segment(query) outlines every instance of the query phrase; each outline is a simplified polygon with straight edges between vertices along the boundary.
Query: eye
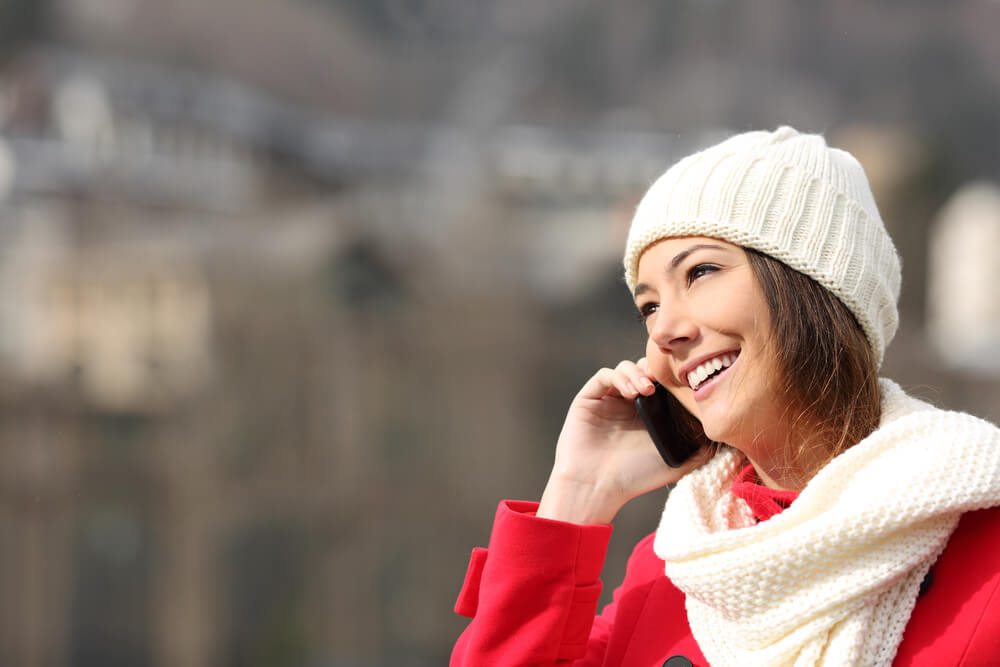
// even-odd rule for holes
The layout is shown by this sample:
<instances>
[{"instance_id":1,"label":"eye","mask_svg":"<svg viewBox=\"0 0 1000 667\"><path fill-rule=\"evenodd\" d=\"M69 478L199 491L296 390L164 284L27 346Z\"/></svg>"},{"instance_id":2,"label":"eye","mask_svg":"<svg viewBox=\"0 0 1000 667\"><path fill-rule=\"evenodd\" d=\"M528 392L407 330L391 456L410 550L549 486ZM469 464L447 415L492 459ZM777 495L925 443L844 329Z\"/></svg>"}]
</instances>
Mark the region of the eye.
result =
<instances>
[{"instance_id":1,"label":"eye","mask_svg":"<svg viewBox=\"0 0 1000 667\"><path fill-rule=\"evenodd\" d=\"M720 268L713 264L702 263L694 266L689 269L687 273L687 282L689 286L696 280L706 275L716 271Z\"/></svg>"},{"instance_id":2,"label":"eye","mask_svg":"<svg viewBox=\"0 0 1000 667\"><path fill-rule=\"evenodd\" d=\"M659 308L659 304L652 302L648 302L638 306L638 318L641 323L645 323Z\"/></svg>"}]
</instances>

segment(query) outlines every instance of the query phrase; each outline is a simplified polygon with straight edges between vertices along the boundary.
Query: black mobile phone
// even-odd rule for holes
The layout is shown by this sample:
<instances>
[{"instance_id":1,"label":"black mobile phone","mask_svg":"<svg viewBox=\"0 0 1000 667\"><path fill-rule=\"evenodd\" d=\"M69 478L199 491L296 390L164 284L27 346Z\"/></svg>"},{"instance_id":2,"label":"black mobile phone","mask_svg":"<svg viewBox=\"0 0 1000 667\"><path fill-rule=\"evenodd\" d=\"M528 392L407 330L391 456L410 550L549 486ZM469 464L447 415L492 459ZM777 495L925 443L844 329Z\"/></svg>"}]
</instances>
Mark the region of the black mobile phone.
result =
<instances>
[{"instance_id":1,"label":"black mobile phone","mask_svg":"<svg viewBox=\"0 0 1000 667\"><path fill-rule=\"evenodd\" d=\"M674 396L659 383L655 383L656 390L654 394L647 396L640 394L635 401L637 410L645 425L654 444L667 465L675 468L679 467L697 451L700 444L693 439L685 436L686 429L680 421L679 414L685 409Z\"/></svg>"}]
</instances>

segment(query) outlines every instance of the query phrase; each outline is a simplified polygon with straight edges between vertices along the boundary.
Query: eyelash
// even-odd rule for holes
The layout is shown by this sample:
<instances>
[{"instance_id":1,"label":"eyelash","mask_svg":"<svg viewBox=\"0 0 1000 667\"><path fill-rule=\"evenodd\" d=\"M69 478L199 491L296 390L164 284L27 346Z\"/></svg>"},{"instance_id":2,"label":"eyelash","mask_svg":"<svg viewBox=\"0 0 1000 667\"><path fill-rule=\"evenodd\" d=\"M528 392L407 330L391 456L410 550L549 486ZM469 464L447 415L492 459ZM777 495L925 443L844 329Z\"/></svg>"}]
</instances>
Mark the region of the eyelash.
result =
<instances>
[{"instance_id":1,"label":"eyelash","mask_svg":"<svg viewBox=\"0 0 1000 667\"><path fill-rule=\"evenodd\" d=\"M713 264L704 263L693 266L689 269L686 276L688 285L690 286L697 279L709 273L716 271L719 267Z\"/></svg>"},{"instance_id":2,"label":"eyelash","mask_svg":"<svg viewBox=\"0 0 1000 667\"><path fill-rule=\"evenodd\" d=\"M658 304L651 302L638 307L637 318L640 323L644 324L648 318L658 310Z\"/></svg>"},{"instance_id":3,"label":"eyelash","mask_svg":"<svg viewBox=\"0 0 1000 667\"><path fill-rule=\"evenodd\" d=\"M707 263L702 263L694 266L689 269L686 275L687 286L689 286L695 281L707 274L715 272L720 268L716 265ZM653 301L642 305L638 308L637 317L638 321L644 324L648 318L654 314L659 309L659 305Z\"/></svg>"}]
</instances>

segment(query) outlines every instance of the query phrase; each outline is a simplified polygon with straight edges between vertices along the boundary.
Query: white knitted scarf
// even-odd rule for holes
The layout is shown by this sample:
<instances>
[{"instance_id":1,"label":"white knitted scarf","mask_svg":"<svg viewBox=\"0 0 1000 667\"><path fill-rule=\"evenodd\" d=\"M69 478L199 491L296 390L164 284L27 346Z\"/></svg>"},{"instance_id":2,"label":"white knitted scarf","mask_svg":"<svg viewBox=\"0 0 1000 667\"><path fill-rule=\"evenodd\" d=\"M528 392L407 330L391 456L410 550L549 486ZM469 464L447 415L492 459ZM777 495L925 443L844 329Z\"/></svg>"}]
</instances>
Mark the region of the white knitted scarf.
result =
<instances>
[{"instance_id":1,"label":"white knitted scarf","mask_svg":"<svg viewBox=\"0 0 1000 667\"><path fill-rule=\"evenodd\" d=\"M728 448L677 483L668 498L653 547L666 564L666 575L686 594L688 619L695 639L712 666L891 665L914 605L921 581L946 544L962 512L1000 504L1000 429L970 415L940 410L906 395L895 383L881 379L883 415L879 429L821 469L787 510L756 525L747 504L731 492L732 482L746 462L740 453Z\"/></svg>"}]
</instances>

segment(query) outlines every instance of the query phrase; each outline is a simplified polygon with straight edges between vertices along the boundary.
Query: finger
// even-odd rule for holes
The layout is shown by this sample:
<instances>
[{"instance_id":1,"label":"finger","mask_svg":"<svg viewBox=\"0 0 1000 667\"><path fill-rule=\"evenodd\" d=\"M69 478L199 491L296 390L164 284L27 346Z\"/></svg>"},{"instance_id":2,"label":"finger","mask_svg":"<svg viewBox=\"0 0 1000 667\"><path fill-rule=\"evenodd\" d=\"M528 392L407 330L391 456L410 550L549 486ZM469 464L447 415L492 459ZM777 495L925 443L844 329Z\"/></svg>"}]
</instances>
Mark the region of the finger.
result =
<instances>
[{"instance_id":1,"label":"finger","mask_svg":"<svg viewBox=\"0 0 1000 667\"><path fill-rule=\"evenodd\" d=\"M649 365L648 359L645 357L641 357L636 363L637 366L650 381L655 383L657 381Z\"/></svg>"},{"instance_id":2,"label":"finger","mask_svg":"<svg viewBox=\"0 0 1000 667\"><path fill-rule=\"evenodd\" d=\"M602 368L584 385L579 395L584 398L599 399L609 396L633 399L638 395L638 391L629 381L625 375L609 368Z\"/></svg>"},{"instance_id":3,"label":"finger","mask_svg":"<svg viewBox=\"0 0 1000 667\"><path fill-rule=\"evenodd\" d=\"M625 398L632 399L639 395L640 391L639 387L633 380L632 374L627 371L622 369L621 364L612 371L612 382L617 389L620 395Z\"/></svg>"},{"instance_id":4,"label":"finger","mask_svg":"<svg viewBox=\"0 0 1000 667\"><path fill-rule=\"evenodd\" d=\"M628 360L624 360L616 367L616 371L625 375L631 385L636 388L637 392L646 395L652 395L655 391L655 387L645 371L638 365Z\"/></svg>"}]
</instances>

